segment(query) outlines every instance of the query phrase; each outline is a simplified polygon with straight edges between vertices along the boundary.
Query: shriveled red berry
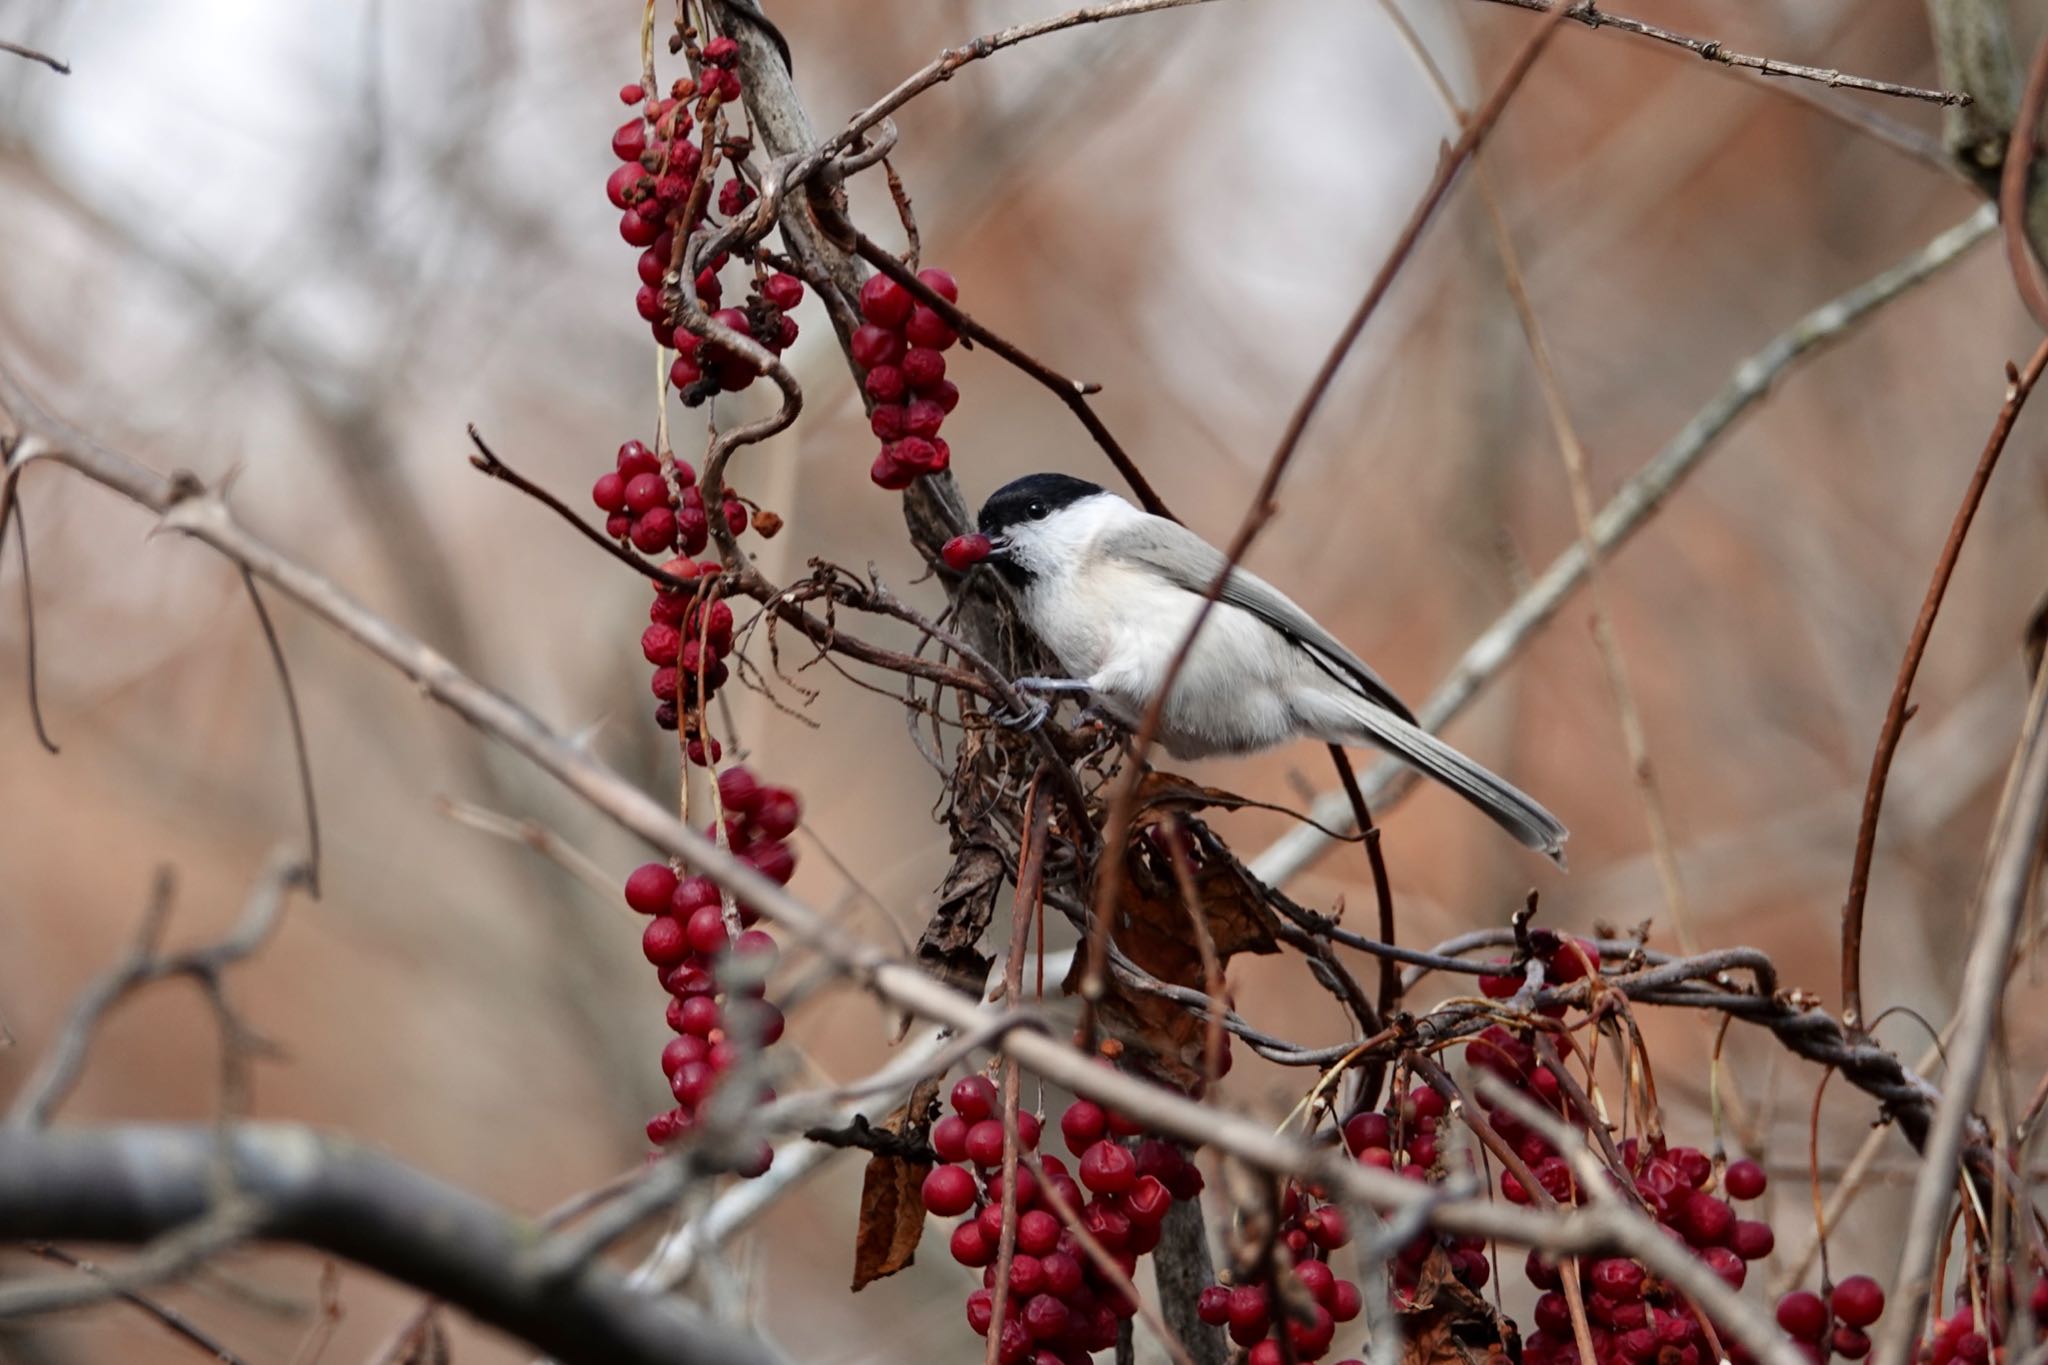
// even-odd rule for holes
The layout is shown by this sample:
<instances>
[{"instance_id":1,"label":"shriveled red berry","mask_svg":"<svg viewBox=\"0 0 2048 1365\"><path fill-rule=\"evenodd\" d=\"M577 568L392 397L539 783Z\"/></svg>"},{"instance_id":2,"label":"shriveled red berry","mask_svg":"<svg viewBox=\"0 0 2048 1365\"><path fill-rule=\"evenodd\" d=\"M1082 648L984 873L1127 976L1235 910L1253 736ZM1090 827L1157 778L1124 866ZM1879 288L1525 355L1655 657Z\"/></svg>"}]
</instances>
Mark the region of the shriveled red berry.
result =
<instances>
[{"instance_id":1,"label":"shriveled red berry","mask_svg":"<svg viewBox=\"0 0 2048 1365\"><path fill-rule=\"evenodd\" d=\"M926 347L916 347L907 351L900 367L900 372L905 382L912 388L921 392L942 381L946 375L946 360L940 352Z\"/></svg>"},{"instance_id":2,"label":"shriveled red berry","mask_svg":"<svg viewBox=\"0 0 2048 1365\"><path fill-rule=\"evenodd\" d=\"M1848 1326L1856 1328L1867 1327L1881 1316L1885 1303L1885 1293L1874 1279L1866 1275L1853 1275L1835 1285L1831 1300L1831 1304L1835 1317Z\"/></svg>"},{"instance_id":3,"label":"shriveled red berry","mask_svg":"<svg viewBox=\"0 0 2048 1365\"><path fill-rule=\"evenodd\" d=\"M944 421L946 415L944 409L930 399L918 398L906 405L905 427L910 436L928 439L936 436Z\"/></svg>"},{"instance_id":4,"label":"shriveled red berry","mask_svg":"<svg viewBox=\"0 0 2048 1365\"><path fill-rule=\"evenodd\" d=\"M870 431L879 439L885 442L894 442L906 434L907 409L901 404L879 404L870 412Z\"/></svg>"},{"instance_id":5,"label":"shriveled red berry","mask_svg":"<svg viewBox=\"0 0 2048 1365\"><path fill-rule=\"evenodd\" d=\"M1035 1257L1044 1258L1056 1251L1063 1226L1056 1216L1043 1210L1026 1210L1017 1218L1016 1243L1018 1249Z\"/></svg>"},{"instance_id":6,"label":"shriveled red berry","mask_svg":"<svg viewBox=\"0 0 2048 1365\"><path fill-rule=\"evenodd\" d=\"M732 37L720 36L712 39L703 46L702 59L705 63L715 66L728 66L737 60L739 49L737 42Z\"/></svg>"},{"instance_id":7,"label":"shriveled red berry","mask_svg":"<svg viewBox=\"0 0 2048 1365\"><path fill-rule=\"evenodd\" d=\"M1211 1285L1200 1292L1197 1304L1197 1313L1200 1321L1209 1326L1222 1326L1227 1323L1231 1289L1222 1285Z\"/></svg>"},{"instance_id":8,"label":"shriveled red berry","mask_svg":"<svg viewBox=\"0 0 2048 1365\"><path fill-rule=\"evenodd\" d=\"M763 298L778 311L787 312L797 307L804 297L804 286L802 281L792 274L776 273L767 277L760 286Z\"/></svg>"},{"instance_id":9,"label":"shriveled red berry","mask_svg":"<svg viewBox=\"0 0 2048 1365\"><path fill-rule=\"evenodd\" d=\"M1767 1176L1762 1166L1751 1160L1744 1159L1730 1163L1724 1172L1723 1188L1732 1199L1751 1200L1759 1197L1765 1192L1768 1183Z\"/></svg>"},{"instance_id":10,"label":"shriveled red berry","mask_svg":"<svg viewBox=\"0 0 2048 1365\"><path fill-rule=\"evenodd\" d=\"M1129 1189L1136 1179L1136 1161L1128 1149L1106 1139L1095 1143L1082 1153L1078 1170L1079 1182L1095 1194L1114 1194Z\"/></svg>"},{"instance_id":11,"label":"shriveled red berry","mask_svg":"<svg viewBox=\"0 0 2048 1365\"><path fill-rule=\"evenodd\" d=\"M920 475L921 471L912 468L899 461L893 453L893 447L884 447L870 467L870 480L878 486L889 491L901 491L908 488Z\"/></svg>"},{"instance_id":12,"label":"shriveled red berry","mask_svg":"<svg viewBox=\"0 0 2048 1365\"><path fill-rule=\"evenodd\" d=\"M643 119L635 117L620 125L613 134L611 146L615 156L622 162L637 163L647 148L647 126Z\"/></svg>"},{"instance_id":13,"label":"shriveled red berry","mask_svg":"<svg viewBox=\"0 0 2048 1365\"><path fill-rule=\"evenodd\" d=\"M1866 1357L1872 1348L1870 1338L1862 1331L1856 1328L1844 1326L1836 1329L1829 1340L1835 1354L1849 1360L1860 1360Z\"/></svg>"},{"instance_id":14,"label":"shriveled red berry","mask_svg":"<svg viewBox=\"0 0 2048 1365\"><path fill-rule=\"evenodd\" d=\"M895 404L903 401L907 395L908 385L904 369L892 364L882 364L869 370L863 382L863 388L868 398L879 404Z\"/></svg>"},{"instance_id":15,"label":"shriveled red berry","mask_svg":"<svg viewBox=\"0 0 2048 1365\"><path fill-rule=\"evenodd\" d=\"M674 544L677 526L676 515L667 506L658 506L642 514L633 521L629 535L633 545L646 554L657 554L669 549Z\"/></svg>"},{"instance_id":16,"label":"shriveled red berry","mask_svg":"<svg viewBox=\"0 0 2048 1365\"><path fill-rule=\"evenodd\" d=\"M974 1205L976 1194L976 1185L973 1177L964 1167L950 1164L935 1167L926 1177L922 1186L922 1200L928 1212L942 1216L952 1216L963 1213Z\"/></svg>"},{"instance_id":17,"label":"shriveled red berry","mask_svg":"<svg viewBox=\"0 0 2048 1365\"><path fill-rule=\"evenodd\" d=\"M859 306L863 318L881 328L898 329L908 320L916 301L904 287L886 275L875 274L863 283L859 296Z\"/></svg>"},{"instance_id":18,"label":"shriveled red berry","mask_svg":"<svg viewBox=\"0 0 2048 1365\"><path fill-rule=\"evenodd\" d=\"M905 354L906 346L902 333L870 323L857 328L850 339L849 348L853 360L864 370L871 370L879 366L895 364Z\"/></svg>"}]
</instances>

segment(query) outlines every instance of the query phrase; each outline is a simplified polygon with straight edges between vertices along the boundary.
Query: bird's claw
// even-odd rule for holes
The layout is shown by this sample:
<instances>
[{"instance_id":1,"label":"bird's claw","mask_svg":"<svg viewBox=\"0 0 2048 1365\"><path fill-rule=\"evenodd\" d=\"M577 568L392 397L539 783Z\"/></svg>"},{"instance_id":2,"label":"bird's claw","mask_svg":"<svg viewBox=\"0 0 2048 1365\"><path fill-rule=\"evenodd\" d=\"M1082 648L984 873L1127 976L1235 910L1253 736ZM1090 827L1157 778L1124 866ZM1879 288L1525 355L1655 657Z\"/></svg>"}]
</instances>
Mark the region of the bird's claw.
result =
<instances>
[{"instance_id":1,"label":"bird's claw","mask_svg":"<svg viewBox=\"0 0 2048 1365\"><path fill-rule=\"evenodd\" d=\"M1038 729L1050 715L1051 705L1043 699L1030 698L1021 711L1006 709L990 716L994 723L1005 728L1016 730L1022 733L1030 733Z\"/></svg>"}]
</instances>

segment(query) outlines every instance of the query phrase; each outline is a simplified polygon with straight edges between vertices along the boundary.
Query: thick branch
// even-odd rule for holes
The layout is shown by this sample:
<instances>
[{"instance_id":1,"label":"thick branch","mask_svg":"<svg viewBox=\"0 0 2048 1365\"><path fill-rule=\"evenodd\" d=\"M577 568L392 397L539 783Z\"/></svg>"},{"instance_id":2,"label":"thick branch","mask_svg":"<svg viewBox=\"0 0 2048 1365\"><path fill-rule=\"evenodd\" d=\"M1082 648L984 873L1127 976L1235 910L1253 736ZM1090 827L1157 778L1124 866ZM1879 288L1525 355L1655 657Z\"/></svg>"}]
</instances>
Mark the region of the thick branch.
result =
<instances>
[{"instance_id":1,"label":"thick branch","mask_svg":"<svg viewBox=\"0 0 2048 1365\"><path fill-rule=\"evenodd\" d=\"M234 1130L229 1140L237 1189L256 1209L252 1234L336 1254L434 1295L564 1361L611 1365L771 1365L778 1357L758 1342L686 1317L675 1304L657 1295L633 1291L614 1271L596 1266L549 1288L540 1277L541 1230L475 1197L366 1148L290 1125L253 1125ZM221 1135L206 1126L138 1125L117 1130L0 1130L0 1238L138 1243L163 1237L204 1219L215 1201L214 1166Z\"/></svg>"}]
</instances>

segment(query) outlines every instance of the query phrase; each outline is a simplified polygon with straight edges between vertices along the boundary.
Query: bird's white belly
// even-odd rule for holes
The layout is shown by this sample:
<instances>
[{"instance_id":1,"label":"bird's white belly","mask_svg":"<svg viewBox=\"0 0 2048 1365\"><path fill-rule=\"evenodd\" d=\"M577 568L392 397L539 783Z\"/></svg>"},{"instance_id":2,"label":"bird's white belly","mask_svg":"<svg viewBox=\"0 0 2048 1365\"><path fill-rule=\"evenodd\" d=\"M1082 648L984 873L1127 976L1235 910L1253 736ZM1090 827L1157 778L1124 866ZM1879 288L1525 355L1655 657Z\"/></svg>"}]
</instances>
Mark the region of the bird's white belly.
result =
<instances>
[{"instance_id":1,"label":"bird's white belly","mask_svg":"<svg viewBox=\"0 0 2048 1365\"><path fill-rule=\"evenodd\" d=\"M1097 565L1083 585L1070 580L1057 593L1071 606L1056 614L1041 609L1053 593L1031 593L1032 626L1071 677L1087 681L1099 701L1134 725L1161 689L1173 661L1201 609L1202 599L1143 570L1116 565ZM1177 678L1163 718L1161 742L1174 756L1185 758L1253 750L1279 743L1297 732L1287 695L1299 664L1297 652L1266 624L1236 606L1219 603L1209 612ZM1114 628L1090 629L1090 622L1116 622Z\"/></svg>"}]
</instances>

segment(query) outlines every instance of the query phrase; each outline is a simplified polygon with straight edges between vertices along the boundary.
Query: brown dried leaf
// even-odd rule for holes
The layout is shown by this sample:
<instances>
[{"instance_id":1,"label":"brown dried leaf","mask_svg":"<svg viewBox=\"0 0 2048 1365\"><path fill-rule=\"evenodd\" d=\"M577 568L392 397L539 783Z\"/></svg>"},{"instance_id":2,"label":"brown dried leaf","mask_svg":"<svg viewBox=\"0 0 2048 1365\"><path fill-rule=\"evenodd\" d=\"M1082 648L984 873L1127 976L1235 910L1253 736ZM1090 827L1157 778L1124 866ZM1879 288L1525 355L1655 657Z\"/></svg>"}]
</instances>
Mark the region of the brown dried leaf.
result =
<instances>
[{"instance_id":1,"label":"brown dried leaf","mask_svg":"<svg viewBox=\"0 0 2048 1365\"><path fill-rule=\"evenodd\" d=\"M1264 890L1228 857L1203 855L1209 832L1190 811L1244 804L1231 793L1205 788L1170 773L1152 773L1141 783L1125 860L1121 892L1111 927L1111 941L1133 963L1162 982L1199 990L1206 988L1202 956L1169 854L1152 835L1170 819L1178 819L1191 844L1195 898L1221 964L1240 952L1271 953L1278 950L1276 917L1266 903ZM1139 1053L1142 1068L1171 1083L1190 1088L1200 1080L1205 1024L1186 1006L1124 986L1112 972L1097 1017L1109 1036ZM1071 994L1085 971L1084 954L1077 954L1064 987Z\"/></svg>"},{"instance_id":2,"label":"brown dried leaf","mask_svg":"<svg viewBox=\"0 0 2048 1365\"><path fill-rule=\"evenodd\" d=\"M931 1167L900 1156L876 1154L867 1162L858 1214L852 1288L855 1292L912 1264L925 1221L920 1188ZM923 1113L932 1091L922 1085L910 1102L873 1126L900 1135L911 1112Z\"/></svg>"},{"instance_id":3,"label":"brown dried leaf","mask_svg":"<svg viewBox=\"0 0 2048 1365\"><path fill-rule=\"evenodd\" d=\"M1520 1356L1518 1332L1513 1323L1497 1315L1486 1300L1454 1277L1447 1254L1439 1247L1432 1250L1419 1273L1416 1288L1397 1303L1397 1315L1404 1335L1403 1365L1501 1365Z\"/></svg>"}]
</instances>

